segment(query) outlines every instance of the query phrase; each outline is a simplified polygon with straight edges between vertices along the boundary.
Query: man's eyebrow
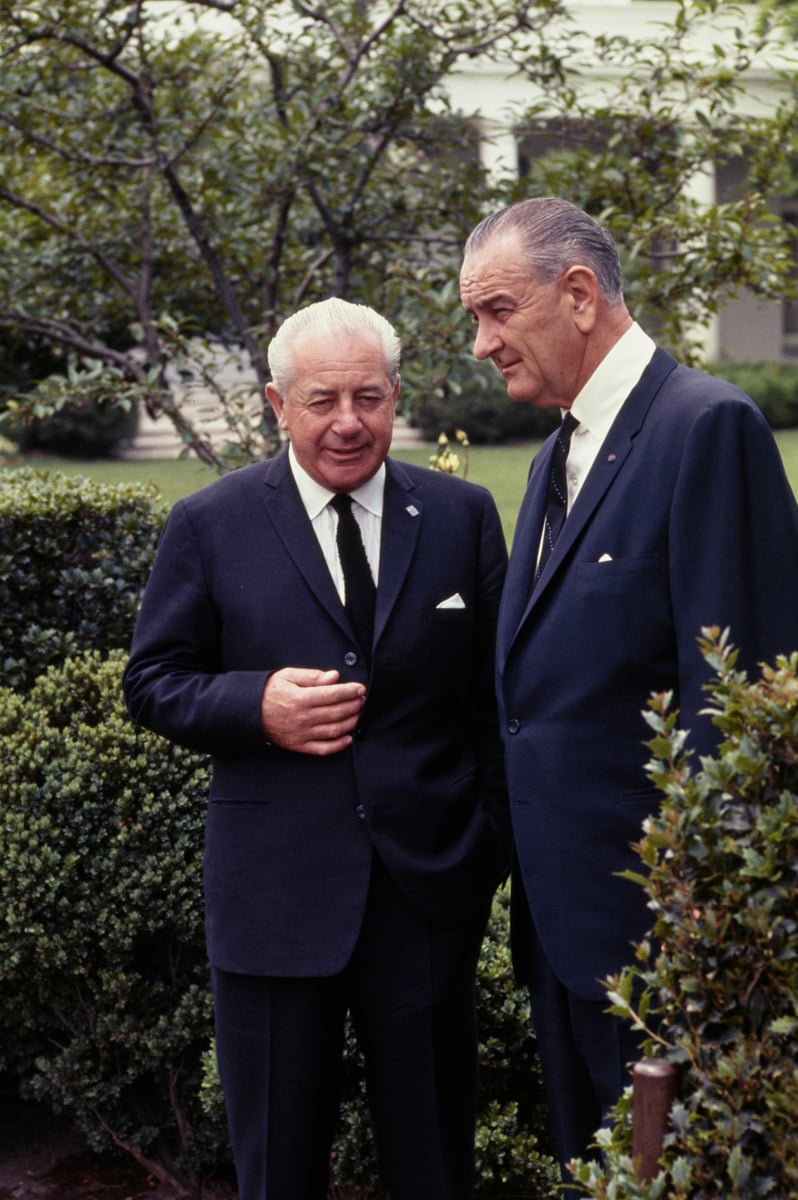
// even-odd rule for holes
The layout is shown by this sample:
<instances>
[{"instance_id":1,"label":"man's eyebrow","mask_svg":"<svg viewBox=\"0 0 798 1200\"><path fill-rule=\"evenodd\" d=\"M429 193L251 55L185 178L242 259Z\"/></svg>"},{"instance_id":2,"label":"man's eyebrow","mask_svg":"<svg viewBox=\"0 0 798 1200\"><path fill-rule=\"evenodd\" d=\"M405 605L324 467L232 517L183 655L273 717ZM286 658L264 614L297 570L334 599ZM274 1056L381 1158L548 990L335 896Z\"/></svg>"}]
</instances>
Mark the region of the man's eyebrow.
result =
<instances>
[{"instance_id":1,"label":"man's eyebrow","mask_svg":"<svg viewBox=\"0 0 798 1200\"><path fill-rule=\"evenodd\" d=\"M320 399L337 397L341 393L341 389L337 385L311 384L304 393L308 399ZM354 390L356 394L368 392L382 393L386 391L386 384L376 380L366 382L357 386Z\"/></svg>"},{"instance_id":2,"label":"man's eyebrow","mask_svg":"<svg viewBox=\"0 0 798 1200\"><path fill-rule=\"evenodd\" d=\"M500 291L485 297L480 297L466 305L467 308L474 311L478 309L488 309L500 304L515 303L514 299L509 292Z\"/></svg>"},{"instance_id":3,"label":"man's eyebrow","mask_svg":"<svg viewBox=\"0 0 798 1200\"><path fill-rule=\"evenodd\" d=\"M304 394L309 398L320 398L337 395L337 389L332 387L328 387L324 385L310 385Z\"/></svg>"}]
</instances>

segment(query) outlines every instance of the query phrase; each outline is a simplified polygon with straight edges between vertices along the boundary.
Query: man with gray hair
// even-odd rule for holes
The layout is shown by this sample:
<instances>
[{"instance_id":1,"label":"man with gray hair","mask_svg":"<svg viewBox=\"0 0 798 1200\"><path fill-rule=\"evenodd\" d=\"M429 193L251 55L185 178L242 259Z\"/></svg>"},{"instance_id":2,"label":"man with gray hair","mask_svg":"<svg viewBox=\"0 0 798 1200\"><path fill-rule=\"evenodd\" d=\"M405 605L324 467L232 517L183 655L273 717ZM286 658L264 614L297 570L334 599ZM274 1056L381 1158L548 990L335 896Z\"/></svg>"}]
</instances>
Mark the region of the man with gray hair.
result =
<instances>
[{"instance_id":1,"label":"man with gray hair","mask_svg":"<svg viewBox=\"0 0 798 1200\"><path fill-rule=\"evenodd\" d=\"M638 1034L610 1014L602 980L628 963L650 923L645 892L620 874L641 869L632 845L641 839L643 819L659 806L659 794L646 775L648 728L642 715L651 692L671 692L695 753L711 753L719 735L705 711L704 686L710 674L697 644L703 626L729 627L744 669L798 648L798 511L770 430L752 400L728 383L680 365L634 322L623 300L618 252L610 234L581 209L558 198L525 200L488 216L467 239L461 275L461 297L477 326L474 354L495 364L513 401L561 409L563 421L534 460L518 520L499 617L497 678L515 848L512 931L517 972L529 985L543 1071L561 1164L586 1155L596 1130L630 1078L626 1065L638 1055Z\"/></svg>"},{"instance_id":2,"label":"man with gray hair","mask_svg":"<svg viewBox=\"0 0 798 1200\"><path fill-rule=\"evenodd\" d=\"M324 1200L338 1109L345 1020L350 1013L363 1056L380 1175L392 1200L468 1200L473 1190L477 1076L475 967L494 891L509 866L507 818L493 679L496 618L507 553L495 504L483 487L387 458L399 386L399 340L388 322L366 306L329 298L289 316L270 344L268 398L290 442L288 453L225 476L173 506L140 612L124 682L133 718L175 741L214 757L205 856L207 936L216 1011L217 1049L241 1200Z\"/></svg>"}]
</instances>

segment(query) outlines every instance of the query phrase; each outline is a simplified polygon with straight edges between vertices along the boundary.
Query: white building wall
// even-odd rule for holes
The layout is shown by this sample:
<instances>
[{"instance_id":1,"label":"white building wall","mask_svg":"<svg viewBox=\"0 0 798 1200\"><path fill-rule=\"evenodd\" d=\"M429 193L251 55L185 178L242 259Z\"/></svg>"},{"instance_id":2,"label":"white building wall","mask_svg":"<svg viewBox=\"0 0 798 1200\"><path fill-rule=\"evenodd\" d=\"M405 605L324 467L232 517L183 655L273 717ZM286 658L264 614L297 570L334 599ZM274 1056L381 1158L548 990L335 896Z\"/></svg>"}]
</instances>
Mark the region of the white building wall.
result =
<instances>
[{"instance_id":1,"label":"white building wall","mask_svg":"<svg viewBox=\"0 0 798 1200\"><path fill-rule=\"evenodd\" d=\"M447 88L454 107L467 115L475 115L481 138L480 147L481 161L498 177L518 173L518 152L513 130L514 114L545 97L528 81L500 65L477 61L466 65L447 79ZM612 98L620 73L591 61L587 47L599 35L627 37L631 40L655 38L663 26L672 26L678 6L668 0L612 0L608 3L574 0L567 6L572 19L571 28L589 35L584 56L572 63L579 68L578 85L583 101L602 105ZM781 304L777 301L765 302L746 294L728 303L701 336L707 360L726 358L737 361L779 359L784 357ZM788 45L782 54L774 54L748 71L739 109L750 115L765 116L772 112L783 84L778 75L779 69L798 67L798 50ZM721 44L735 26L756 20L756 5L746 9L731 5L714 13L711 26L706 24L686 49L697 61L714 59L714 46ZM710 170L693 181L690 188L699 201L709 205L716 201L715 174Z\"/></svg>"}]
</instances>

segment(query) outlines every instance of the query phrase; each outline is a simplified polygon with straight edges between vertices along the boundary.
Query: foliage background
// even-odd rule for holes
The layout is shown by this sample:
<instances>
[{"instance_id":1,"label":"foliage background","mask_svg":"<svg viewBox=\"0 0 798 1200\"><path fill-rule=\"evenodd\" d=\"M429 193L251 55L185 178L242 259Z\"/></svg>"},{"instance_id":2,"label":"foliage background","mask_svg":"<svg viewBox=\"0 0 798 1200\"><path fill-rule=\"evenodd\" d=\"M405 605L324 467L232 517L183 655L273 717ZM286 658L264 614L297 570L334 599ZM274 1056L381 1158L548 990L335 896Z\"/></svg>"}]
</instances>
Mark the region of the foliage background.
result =
<instances>
[{"instance_id":1,"label":"foliage background","mask_svg":"<svg viewBox=\"0 0 798 1200\"><path fill-rule=\"evenodd\" d=\"M393 320L403 335L405 403L429 427L445 427L460 397L470 417L472 442L491 400L492 377L470 359L468 327L456 295L461 242L484 211L522 196L554 191L581 204L609 226L622 248L631 309L666 343L687 359L698 356L697 335L719 306L742 287L763 298L793 293L788 232L770 204L794 185L797 73L786 65L769 111L752 117L745 102L748 82L780 60L789 29L717 0L675 0L670 19L645 37L587 35L559 0L439 4L434 0L326 0L317 6L285 0L183 0L171 5L98 0L5 0L0 28L0 255L0 381L7 410L19 426L48 417L67 397L39 385L52 374L69 375L79 404L99 363L109 397L167 412L194 453L220 470L275 448L273 423L261 400L266 374L264 347L278 322L298 305L331 294L371 303ZM528 173L490 176L478 162L475 135L484 114L451 108L446 79L466 65L516 76L526 98L507 115L527 147ZM246 357L260 385L237 400L227 435L214 435L175 405L175 385L197 370L196 337ZM708 163L721 168L745 161L744 183L722 202L704 205L695 199ZM585 83L588 69L609 82L598 97ZM516 435L536 436L542 431L525 425Z\"/></svg>"}]
</instances>

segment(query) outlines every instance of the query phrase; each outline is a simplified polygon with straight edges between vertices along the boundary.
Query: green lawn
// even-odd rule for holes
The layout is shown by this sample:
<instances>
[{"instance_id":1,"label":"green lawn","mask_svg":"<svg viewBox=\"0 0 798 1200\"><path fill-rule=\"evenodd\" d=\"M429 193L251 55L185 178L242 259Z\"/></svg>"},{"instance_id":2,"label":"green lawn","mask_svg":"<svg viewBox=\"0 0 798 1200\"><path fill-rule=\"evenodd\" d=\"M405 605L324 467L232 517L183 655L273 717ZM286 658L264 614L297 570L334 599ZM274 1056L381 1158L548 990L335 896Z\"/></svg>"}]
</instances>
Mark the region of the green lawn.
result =
<instances>
[{"instance_id":1,"label":"green lawn","mask_svg":"<svg viewBox=\"0 0 798 1200\"><path fill-rule=\"evenodd\" d=\"M195 460L85 461L38 457L30 460L30 465L43 470L57 470L69 474L83 474L104 482L146 481L154 483L169 504L181 496L190 493L215 477L213 470ZM501 514L508 544L512 538L516 515L524 490L530 462L539 444L529 442L510 445L470 447L469 453L468 478L489 488L494 495ZM777 432L776 436L793 489L798 496L798 429ZM426 445L396 452L396 458L427 466L435 446Z\"/></svg>"},{"instance_id":2,"label":"green lawn","mask_svg":"<svg viewBox=\"0 0 798 1200\"><path fill-rule=\"evenodd\" d=\"M523 496L530 462L540 443L529 442L524 444L470 448L468 478L489 488L496 499L509 545L512 539L518 507ZM798 428L776 432L776 438L793 491L798 498ZM429 447L422 450L398 451L396 457L426 465L435 447Z\"/></svg>"}]
</instances>

